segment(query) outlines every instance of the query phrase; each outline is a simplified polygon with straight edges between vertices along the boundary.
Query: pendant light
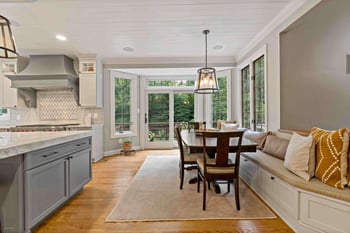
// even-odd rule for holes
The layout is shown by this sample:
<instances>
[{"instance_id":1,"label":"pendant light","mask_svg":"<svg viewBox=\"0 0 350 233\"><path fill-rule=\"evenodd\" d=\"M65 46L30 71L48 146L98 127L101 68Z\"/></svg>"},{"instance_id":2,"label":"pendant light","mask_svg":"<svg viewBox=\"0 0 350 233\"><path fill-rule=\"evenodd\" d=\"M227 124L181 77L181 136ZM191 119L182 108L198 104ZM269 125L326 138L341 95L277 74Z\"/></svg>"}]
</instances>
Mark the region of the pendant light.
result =
<instances>
[{"instance_id":1,"label":"pendant light","mask_svg":"<svg viewBox=\"0 0 350 233\"><path fill-rule=\"evenodd\" d=\"M0 58L17 58L17 54L16 47L14 39L10 25L10 21L6 18L1 15L0 16Z\"/></svg>"},{"instance_id":2,"label":"pendant light","mask_svg":"<svg viewBox=\"0 0 350 233\"><path fill-rule=\"evenodd\" d=\"M196 80L194 92L200 94L210 94L218 92L219 90L218 82L217 82L215 70L214 68L207 67L207 35L208 35L210 31L208 30L204 30L203 33L205 36L205 67L203 68L198 69L198 79Z\"/></svg>"}]
</instances>

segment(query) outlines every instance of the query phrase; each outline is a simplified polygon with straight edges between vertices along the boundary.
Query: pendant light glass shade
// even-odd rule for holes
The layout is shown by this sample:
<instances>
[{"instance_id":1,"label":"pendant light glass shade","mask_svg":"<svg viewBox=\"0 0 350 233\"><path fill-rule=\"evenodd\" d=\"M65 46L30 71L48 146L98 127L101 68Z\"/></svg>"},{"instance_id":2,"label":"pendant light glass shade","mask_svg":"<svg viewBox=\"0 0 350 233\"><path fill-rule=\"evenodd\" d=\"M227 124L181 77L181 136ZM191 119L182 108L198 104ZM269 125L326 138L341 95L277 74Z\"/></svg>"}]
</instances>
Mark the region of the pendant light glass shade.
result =
<instances>
[{"instance_id":1,"label":"pendant light glass shade","mask_svg":"<svg viewBox=\"0 0 350 233\"><path fill-rule=\"evenodd\" d=\"M205 30L204 29L203 34L205 34L205 67L203 68L198 69L198 78L195 83L195 88L194 92L200 94L210 94L215 93L219 91L219 88L216 76L216 72L214 68L207 67L207 34L209 34L209 30Z\"/></svg>"},{"instance_id":2,"label":"pendant light glass shade","mask_svg":"<svg viewBox=\"0 0 350 233\"><path fill-rule=\"evenodd\" d=\"M17 54L16 47L14 39L10 25L10 23L8 19L0 15L0 58L17 58L18 55Z\"/></svg>"}]
</instances>

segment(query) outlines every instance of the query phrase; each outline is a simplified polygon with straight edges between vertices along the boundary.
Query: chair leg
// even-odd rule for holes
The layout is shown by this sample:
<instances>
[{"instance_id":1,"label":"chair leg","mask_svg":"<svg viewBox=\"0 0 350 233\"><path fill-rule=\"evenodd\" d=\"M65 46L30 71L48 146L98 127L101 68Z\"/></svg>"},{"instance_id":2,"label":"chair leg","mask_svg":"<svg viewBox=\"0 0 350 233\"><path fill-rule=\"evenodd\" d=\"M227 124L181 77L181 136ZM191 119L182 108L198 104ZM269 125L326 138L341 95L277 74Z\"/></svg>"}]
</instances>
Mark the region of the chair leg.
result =
<instances>
[{"instance_id":1,"label":"chair leg","mask_svg":"<svg viewBox=\"0 0 350 233\"><path fill-rule=\"evenodd\" d=\"M235 192L236 208L238 210L240 210L240 206L239 193L239 180L237 179L234 180L235 188Z\"/></svg>"},{"instance_id":2,"label":"chair leg","mask_svg":"<svg viewBox=\"0 0 350 233\"><path fill-rule=\"evenodd\" d=\"M182 164L180 167L180 189L184 188L183 187L184 175L184 167Z\"/></svg>"},{"instance_id":3,"label":"chair leg","mask_svg":"<svg viewBox=\"0 0 350 233\"><path fill-rule=\"evenodd\" d=\"M230 191L230 186L231 180L228 180L227 183L227 190L229 194Z\"/></svg>"},{"instance_id":4,"label":"chair leg","mask_svg":"<svg viewBox=\"0 0 350 233\"><path fill-rule=\"evenodd\" d=\"M206 210L206 187L207 181L205 177L203 179L203 210Z\"/></svg>"},{"instance_id":5,"label":"chair leg","mask_svg":"<svg viewBox=\"0 0 350 233\"><path fill-rule=\"evenodd\" d=\"M201 171L197 170L197 191L199 194L200 190L200 183L201 181L200 172Z\"/></svg>"},{"instance_id":6,"label":"chair leg","mask_svg":"<svg viewBox=\"0 0 350 233\"><path fill-rule=\"evenodd\" d=\"M209 179L207 182L208 186L208 190L212 189L211 188Z\"/></svg>"}]
</instances>

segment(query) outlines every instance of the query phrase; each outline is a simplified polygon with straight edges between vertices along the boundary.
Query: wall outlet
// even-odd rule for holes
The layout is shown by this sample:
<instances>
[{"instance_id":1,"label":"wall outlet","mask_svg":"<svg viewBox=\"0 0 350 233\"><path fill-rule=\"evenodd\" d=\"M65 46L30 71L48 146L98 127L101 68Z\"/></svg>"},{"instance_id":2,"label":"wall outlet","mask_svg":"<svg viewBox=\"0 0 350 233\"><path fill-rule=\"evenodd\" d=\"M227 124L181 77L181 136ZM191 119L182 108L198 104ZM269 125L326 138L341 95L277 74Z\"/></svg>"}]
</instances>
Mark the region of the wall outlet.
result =
<instances>
[{"instance_id":1,"label":"wall outlet","mask_svg":"<svg viewBox=\"0 0 350 233\"><path fill-rule=\"evenodd\" d=\"M93 117L95 120L98 116L98 114L97 113L93 113Z\"/></svg>"},{"instance_id":2,"label":"wall outlet","mask_svg":"<svg viewBox=\"0 0 350 233\"><path fill-rule=\"evenodd\" d=\"M16 115L16 120L19 121L21 120L21 115L19 114Z\"/></svg>"}]
</instances>

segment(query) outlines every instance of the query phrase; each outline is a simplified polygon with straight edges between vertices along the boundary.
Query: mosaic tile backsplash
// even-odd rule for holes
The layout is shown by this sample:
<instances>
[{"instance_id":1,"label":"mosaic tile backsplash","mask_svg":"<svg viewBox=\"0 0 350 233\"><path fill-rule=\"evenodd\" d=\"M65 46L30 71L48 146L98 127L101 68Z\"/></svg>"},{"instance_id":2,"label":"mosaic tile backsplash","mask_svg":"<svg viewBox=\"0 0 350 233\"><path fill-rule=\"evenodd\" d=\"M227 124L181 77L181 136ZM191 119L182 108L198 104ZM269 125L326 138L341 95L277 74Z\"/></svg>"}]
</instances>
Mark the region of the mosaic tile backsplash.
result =
<instances>
[{"instance_id":1,"label":"mosaic tile backsplash","mask_svg":"<svg viewBox=\"0 0 350 233\"><path fill-rule=\"evenodd\" d=\"M49 90L37 91L37 104L39 111L39 120L74 120L78 119L78 108L76 99L73 91L68 89L66 90Z\"/></svg>"}]
</instances>

